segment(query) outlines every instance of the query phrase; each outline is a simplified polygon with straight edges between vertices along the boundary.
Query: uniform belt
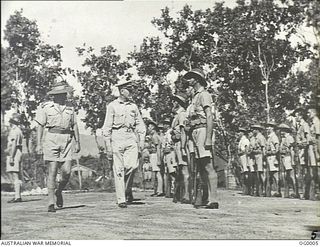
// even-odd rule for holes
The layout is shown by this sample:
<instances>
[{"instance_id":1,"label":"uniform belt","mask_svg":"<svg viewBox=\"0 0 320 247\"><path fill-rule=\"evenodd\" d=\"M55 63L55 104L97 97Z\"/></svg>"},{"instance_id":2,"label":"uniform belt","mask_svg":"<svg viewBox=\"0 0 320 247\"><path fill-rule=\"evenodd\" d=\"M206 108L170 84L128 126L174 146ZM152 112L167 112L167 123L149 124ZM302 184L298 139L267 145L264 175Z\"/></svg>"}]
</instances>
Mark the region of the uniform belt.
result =
<instances>
[{"instance_id":1,"label":"uniform belt","mask_svg":"<svg viewBox=\"0 0 320 247\"><path fill-rule=\"evenodd\" d=\"M133 130L134 129L130 128L124 126L120 126L122 127L112 127L112 130L123 130L127 132L133 132Z\"/></svg>"},{"instance_id":2,"label":"uniform belt","mask_svg":"<svg viewBox=\"0 0 320 247\"><path fill-rule=\"evenodd\" d=\"M69 129L52 128L49 128L48 131L49 133L64 134L68 134L72 135L73 133L74 132Z\"/></svg>"}]
</instances>

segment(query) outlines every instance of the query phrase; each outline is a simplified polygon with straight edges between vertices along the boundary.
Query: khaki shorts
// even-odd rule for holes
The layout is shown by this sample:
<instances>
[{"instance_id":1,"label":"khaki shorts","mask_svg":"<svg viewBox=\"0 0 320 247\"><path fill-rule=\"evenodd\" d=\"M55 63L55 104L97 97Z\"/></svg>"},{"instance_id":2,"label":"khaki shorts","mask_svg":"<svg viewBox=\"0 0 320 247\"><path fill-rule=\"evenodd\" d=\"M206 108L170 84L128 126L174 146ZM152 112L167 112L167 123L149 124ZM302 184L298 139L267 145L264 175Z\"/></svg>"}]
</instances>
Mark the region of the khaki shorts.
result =
<instances>
[{"instance_id":1,"label":"khaki shorts","mask_svg":"<svg viewBox=\"0 0 320 247\"><path fill-rule=\"evenodd\" d=\"M15 157L12 164L10 164L10 156L7 156L6 163L6 172L15 172L20 173L21 171L22 156L22 152L19 148L16 153Z\"/></svg>"},{"instance_id":2,"label":"khaki shorts","mask_svg":"<svg viewBox=\"0 0 320 247\"><path fill-rule=\"evenodd\" d=\"M62 162L72 160L72 150L71 152L72 144L72 136L69 134L59 134L47 132L45 136L43 147L44 160L51 161L55 161Z\"/></svg>"},{"instance_id":3,"label":"khaki shorts","mask_svg":"<svg viewBox=\"0 0 320 247\"><path fill-rule=\"evenodd\" d=\"M248 162L247 155L245 154L239 156L239 161L241 166L242 172L246 172L250 171L248 169Z\"/></svg>"},{"instance_id":4,"label":"khaki shorts","mask_svg":"<svg viewBox=\"0 0 320 247\"><path fill-rule=\"evenodd\" d=\"M164 162L167 169L166 169L168 173L174 173L176 170L177 164L175 159L175 155L174 151L172 151L169 153L164 155Z\"/></svg>"},{"instance_id":5,"label":"khaki shorts","mask_svg":"<svg viewBox=\"0 0 320 247\"><path fill-rule=\"evenodd\" d=\"M195 153L194 144L192 140L188 140L188 144L187 142L188 148L190 153Z\"/></svg>"},{"instance_id":6,"label":"khaki shorts","mask_svg":"<svg viewBox=\"0 0 320 247\"><path fill-rule=\"evenodd\" d=\"M158 172L159 171L160 173L160 166L158 166L158 160L157 153L151 153L150 156L150 163L152 167L152 171L154 172Z\"/></svg>"},{"instance_id":7,"label":"khaki shorts","mask_svg":"<svg viewBox=\"0 0 320 247\"><path fill-rule=\"evenodd\" d=\"M192 135L194 142L195 146L195 150L196 158L199 159L199 158L212 157L211 151L205 149L206 132L206 128L204 127L202 128L200 128L193 130Z\"/></svg>"},{"instance_id":8,"label":"khaki shorts","mask_svg":"<svg viewBox=\"0 0 320 247\"><path fill-rule=\"evenodd\" d=\"M278 163L275 155L270 155L268 156L267 157L267 165L269 165L269 171L271 172L275 172L279 170L278 167Z\"/></svg>"},{"instance_id":9,"label":"khaki shorts","mask_svg":"<svg viewBox=\"0 0 320 247\"><path fill-rule=\"evenodd\" d=\"M255 171L262 172L263 172L263 155L261 154L255 154L254 158L255 164Z\"/></svg>"},{"instance_id":10,"label":"khaki shorts","mask_svg":"<svg viewBox=\"0 0 320 247\"><path fill-rule=\"evenodd\" d=\"M175 145L175 152L177 159L178 166L179 165L187 166L188 164L186 160L185 159L187 158L182 156L181 146L181 142L179 141L180 142L176 142Z\"/></svg>"},{"instance_id":11,"label":"khaki shorts","mask_svg":"<svg viewBox=\"0 0 320 247\"><path fill-rule=\"evenodd\" d=\"M286 155L281 157L282 158L282 162L285 169L286 170L290 170L294 169L292 167L292 160L290 155Z\"/></svg>"},{"instance_id":12,"label":"khaki shorts","mask_svg":"<svg viewBox=\"0 0 320 247\"><path fill-rule=\"evenodd\" d=\"M306 158L305 154L306 156L305 148L300 148L298 153L299 155L299 159L300 165L305 165Z\"/></svg>"},{"instance_id":13,"label":"khaki shorts","mask_svg":"<svg viewBox=\"0 0 320 247\"><path fill-rule=\"evenodd\" d=\"M254 157L253 157L249 155L248 157L247 155L248 163L248 168L250 172L253 172L254 170Z\"/></svg>"},{"instance_id":14,"label":"khaki shorts","mask_svg":"<svg viewBox=\"0 0 320 247\"><path fill-rule=\"evenodd\" d=\"M309 145L308 150L308 164L311 166L317 166L316 153L315 154L316 150L316 149L315 145Z\"/></svg>"}]
</instances>

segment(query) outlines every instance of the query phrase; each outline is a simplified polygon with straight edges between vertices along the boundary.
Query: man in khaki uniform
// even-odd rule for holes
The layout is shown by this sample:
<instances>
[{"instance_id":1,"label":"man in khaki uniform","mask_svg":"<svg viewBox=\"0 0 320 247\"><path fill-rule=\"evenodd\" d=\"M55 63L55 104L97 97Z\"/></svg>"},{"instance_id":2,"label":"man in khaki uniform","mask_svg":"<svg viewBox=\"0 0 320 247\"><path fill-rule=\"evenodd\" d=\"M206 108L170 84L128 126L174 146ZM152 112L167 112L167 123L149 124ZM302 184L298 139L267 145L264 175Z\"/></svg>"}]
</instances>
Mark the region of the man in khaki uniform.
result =
<instances>
[{"instance_id":1,"label":"man in khaki uniform","mask_svg":"<svg viewBox=\"0 0 320 247\"><path fill-rule=\"evenodd\" d=\"M264 128L260 125L259 124L255 124L251 126L252 131L253 129L253 134L255 138L251 140L252 152L254 156L254 168L257 175L256 184L256 189L255 196L262 196L265 191L265 184L264 186L265 180L263 165L263 162L266 144L266 140L264 136L263 136L261 132Z\"/></svg>"},{"instance_id":2,"label":"man in khaki uniform","mask_svg":"<svg viewBox=\"0 0 320 247\"><path fill-rule=\"evenodd\" d=\"M243 195L247 195L251 194L251 190L250 192L251 187L249 184L249 171L250 173L248 159L248 154L250 143L250 142L246 135L247 131L245 128L239 128L238 130L240 135L240 139L238 145L238 152L239 162L241 166L242 183L243 187Z\"/></svg>"},{"instance_id":3,"label":"man in khaki uniform","mask_svg":"<svg viewBox=\"0 0 320 247\"><path fill-rule=\"evenodd\" d=\"M299 193L297 196L296 191L296 180L295 175L293 169L294 165L294 139L290 134L292 131L290 127L285 124L281 124L277 127L280 131L280 135L281 137L279 150L283 166L285 171L284 186L284 198L289 198L289 192L290 186L291 184L293 188L293 192L290 196L294 198L299 198Z\"/></svg>"},{"instance_id":4,"label":"man in khaki uniform","mask_svg":"<svg viewBox=\"0 0 320 247\"><path fill-rule=\"evenodd\" d=\"M277 124L270 122L266 123L267 135L268 133L265 152L267 164L269 172L269 178L270 184L268 185L267 183L266 188L268 188L273 182L275 183L276 193L272 195L276 197L280 197L282 196L279 189L279 174L280 170L279 169L280 167L279 162L277 158L277 154L279 153L279 143L280 145L279 139L276 134L274 130ZM271 188L270 191L266 191L266 196L271 196Z\"/></svg>"},{"instance_id":5,"label":"man in khaki uniform","mask_svg":"<svg viewBox=\"0 0 320 247\"><path fill-rule=\"evenodd\" d=\"M295 115L297 123L297 129L296 142L298 147L299 157L299 162L301 166L302 174L302 175L304 179L304 199L308 200L313 198L310 198L310 188L312 181L310 171L310 166L315 166L315 160L310 160L309 155L309 146L311 139L310 127L308 123L307 122L307 117L303 109L298 109L295 111Z\"/></svg>"},{"instance_id":6,"label":"man in khaki uniform","mask_svg":"<svg viewBox=\"0 0 320 247\"><path fill-rule=\"evenodd\" d=\"M208 201L205 208L212 209L218 209L219 205L217 201L217 188L218 178L214 167L212 151L213 145L212 141L213 131L212 101L211 95L204 88L207 84L204 73L199 69L193 69L184 75L184 79L187 80L189 85L194 89L195 93L191 103L191 108L189 113L190 125L192 129L192 137L195 145L197 166L199 167L201 178L204 184L208 189Z\"/></svg>"},{"instance_id":7,"label":"man in khaki uniform","mask_svg":"<svg viewBox=\"0 0 320 247\"><path fill-rule=\"evenodd\" d=\"M106 116L103 130L103 134L105 138L107 154L109 160L113 160L113 169L115 181L115 186L118 206L121 208L127 208L127 202L129 203L133 200L132 191L132 187L134 172L139 164L138 155L144 148L146 129L137 106L137 105L131 102L132 83L128 81L125 81L116 85L119 89L120 96L115 100L108 104L106 112Z\"/></svg>"},{"instance_id":8,"label":"man in khaki uniform","mask_svg":"<svg viewBox=\"0 0 320 247\"><path fill-rule=\"evenodd\" d=\"M320 163L320 121L317 115L317 111L316 106L312 105L308 105L308 114L310 126L310 137L308 149L308 158L311 171L310 198L312 200L316 200L317 188L319 191L320 187L319 171Z\"/></svg>"},{"instance_id":9,"label":"man in khaki uniform","mask_svg":"<svg viewBox=\"0 0 320 247\"><path fill-rule=\"evenodd\" d=\"M178 185L182 193L180 193L182 197L180 201L184 204L190 203L189 184L189 169L188 165L186 145L187 139L185 129L185 121L187 117L186 113L187 103L187 96L182 93L180 93L173 96L174 101L174 111L176 111L176 115L172 123L173 134L172 138L175 144L175 153L178 165L177 178Z\"/></svg>"},{"instance_id":10,"label":"man in khaki uniform","mask_svg":"<svg viewBox=\"0 0 320 247\"><path fill-rule=\"evenodd\" d=\"M7 148L6 150L7 156L6 167L6 171L11 178L14 186L15 196L16 197L11 200L7 203L15 203L22 202L21 195L21 187L22 183L21 179L22 165L22 145L23 135L20 127L21 119L20 114L14 112L9 121L11 127L8 136Z\"/></svg>"},{"instance_id":11,"label":"man in khaki uniform","mask_svg":"<svg viewBox=\"0 0 320 247\"><path fill-rule=\"evenodd\" d=\"M53 86L51 91L47 94L53 96L53 102L51 101L44 103L36 115L35 121L39 124L37 134L37 149L39 154L44 154L44 160L49 161L49 171L47 184L48 190L48 197L49 203L48 212L55 212L54 201L54 197L56 194L56 203L57 207L63 207L62 191L68 182L70 177L72 154L72 140L75 139L75 152L80 152L80 146L79 133L74 108L71 106L67 106L67 95L71 88L64 82L58 82ZM60 166L61 180L55 193L54 194L57 171ZM44 135L45 127L47 130L45 136Z\"/></svg>"}]
</instances>

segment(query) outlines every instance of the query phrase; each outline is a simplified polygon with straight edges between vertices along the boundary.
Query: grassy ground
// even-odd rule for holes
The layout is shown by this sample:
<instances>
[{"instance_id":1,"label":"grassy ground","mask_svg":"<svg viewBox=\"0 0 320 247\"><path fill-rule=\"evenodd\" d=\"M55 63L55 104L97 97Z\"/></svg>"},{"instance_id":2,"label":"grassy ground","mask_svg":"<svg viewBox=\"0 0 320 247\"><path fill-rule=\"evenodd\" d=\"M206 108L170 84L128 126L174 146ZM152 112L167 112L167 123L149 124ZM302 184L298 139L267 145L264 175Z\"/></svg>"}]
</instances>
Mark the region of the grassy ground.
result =
<instances>
[{"instance_id":1,"label":"grassy ground","mask_svg":"<svg viewBox=\"0 0 320 247\"><path fill-rule=\"evenodd\" d=\"M68 240L100 239L104 240L117 239L311 239L311 229L320 228L320 213L319 202L294 199L272 198L259 198L242 195L236 191L219 190L220 210L195 209L190 205L172 203L171 198L156 198L148 196L153 192L138 192L134 194L135 198L139 199L125 209L119 209L115 203L115 194L106 192L64 193L65 207L55 213L47 213L47 196L24 196L24 203L14 204L5 203L12 198L2 194L1 201L1 239L48 239L57 240L61 239Z\"/></svg>"}]
</instances>

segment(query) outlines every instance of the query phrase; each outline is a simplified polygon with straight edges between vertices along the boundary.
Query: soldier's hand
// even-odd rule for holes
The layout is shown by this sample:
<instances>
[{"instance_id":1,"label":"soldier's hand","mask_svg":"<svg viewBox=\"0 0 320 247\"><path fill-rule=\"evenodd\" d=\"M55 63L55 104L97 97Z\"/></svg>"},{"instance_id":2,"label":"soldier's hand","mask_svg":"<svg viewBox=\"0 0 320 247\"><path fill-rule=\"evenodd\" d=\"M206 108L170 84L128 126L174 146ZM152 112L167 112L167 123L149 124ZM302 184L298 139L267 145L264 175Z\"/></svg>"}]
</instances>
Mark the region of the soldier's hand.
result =
<instances>
[{"instance_id":1,"label":"soldier's hand","mask_svg":"<svg viewBox=\"0 0 320 247\"><path fill-rule=\"evenodd\" d=\"M76 142L75 147L75 153L81 152L79 151L81 150L80 143L78 142Z\"/></svg>"},{"instance_id":2,"label":"soldier's hand","mask_svg":"<svg viewBox=\"0 0 320 247\"><path fill-rule=\"evenodd\" d=\"M113 152L109 150L108 149L106 153L107 155L107 159L109 160L113 160Z\"/></svg>"},{"instance_id":3,"label":"soldier's hand","mask_svg":"<svg viewBox=\"0 0 320 247\"><path fill-rule=\"evenodd\" d=\"M210 138L206 138L205 143L205 148L206 150L210 150L212 147L212 140Z\"/></svg>"}]
</instances>

